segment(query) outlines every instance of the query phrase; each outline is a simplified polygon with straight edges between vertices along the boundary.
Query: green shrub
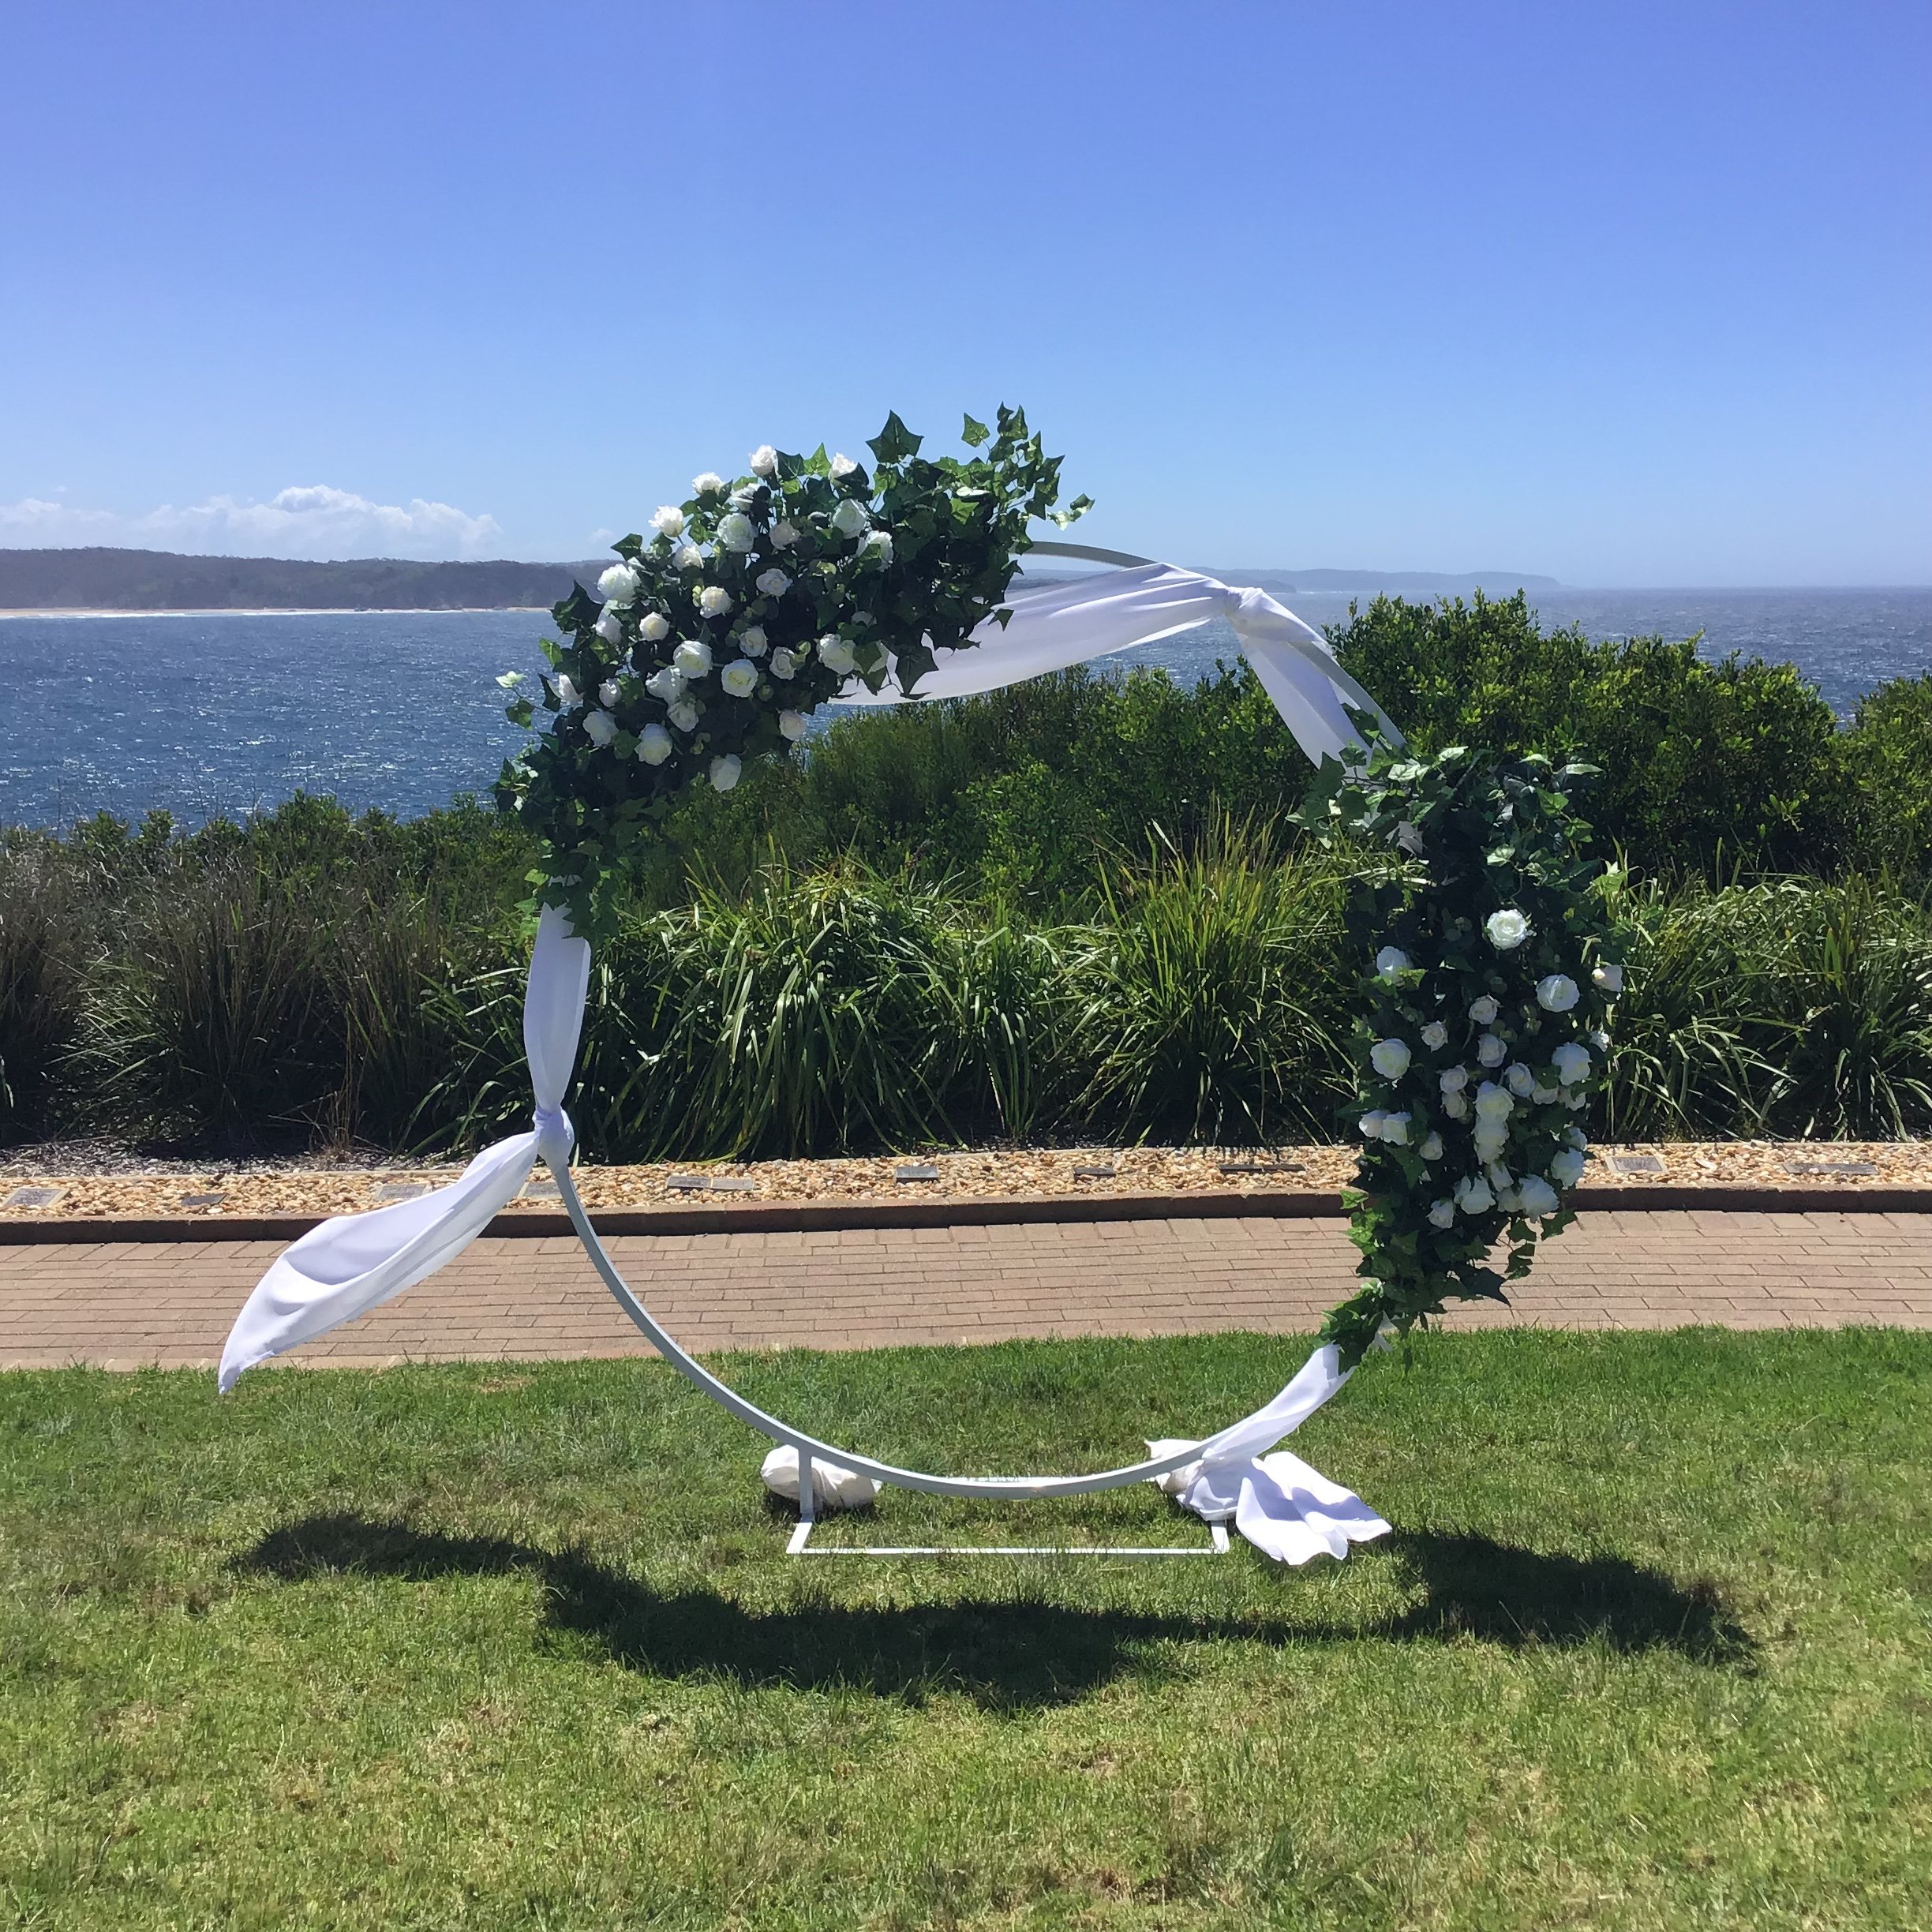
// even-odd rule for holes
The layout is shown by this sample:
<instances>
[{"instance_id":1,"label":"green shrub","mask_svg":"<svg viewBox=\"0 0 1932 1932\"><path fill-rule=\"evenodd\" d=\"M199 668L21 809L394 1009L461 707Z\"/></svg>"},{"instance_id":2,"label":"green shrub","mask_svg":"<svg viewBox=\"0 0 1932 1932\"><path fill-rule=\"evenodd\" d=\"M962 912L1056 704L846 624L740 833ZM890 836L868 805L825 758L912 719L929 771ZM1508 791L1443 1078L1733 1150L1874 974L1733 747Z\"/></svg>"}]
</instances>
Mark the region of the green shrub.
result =
<instances>
[{"instance_id":1,"label":"green shrub","mask_svg":"<svg viewBox=\"0 0 1932 1932\"><path fill-rule=\"evenodd\" d=\"M1729 657L1715 665L1698 658L1694 640L1672 642L1657 638L1591 643L1578 628L1544 632L1523 595L1493 603L1478 593L1473 601L1416 606L1383 597L1333 633L1339 656L1421 749L1465 741L1517 746L1598 764L1604 774L1586 807L1600 837L1647 871L1703 876L1732 866L1832 873L1847 863L1857 802L1833 714L1794 667Z\"/></svg>"},{"instance_id":2,"label":"green shrub","mask_svg":"<svg viewBox=\"0 0 1932 1932\"><path fill-rule=\"evenodd\" d=\"M1861 702L1843 747L1859 798L1856 845L1858 856L1870 871L1889 870L1920 882L1932 879L1932 672L1915 679L1898 679L1878 687Z\"/></svg>"},{"instance_id":3,"label":"green shrub","mask_svg":"<svg viewBox=\"0 0 1932 1932\"><path fill-rule=\"evenodd\" d=\"M91 909L62 856L46 843L0 850L0 1139L11 1138L47 1124L58 1097L58 1069L77 1039L82 1017L88 953L92 937Z\"/></svg>"}]
</instances>

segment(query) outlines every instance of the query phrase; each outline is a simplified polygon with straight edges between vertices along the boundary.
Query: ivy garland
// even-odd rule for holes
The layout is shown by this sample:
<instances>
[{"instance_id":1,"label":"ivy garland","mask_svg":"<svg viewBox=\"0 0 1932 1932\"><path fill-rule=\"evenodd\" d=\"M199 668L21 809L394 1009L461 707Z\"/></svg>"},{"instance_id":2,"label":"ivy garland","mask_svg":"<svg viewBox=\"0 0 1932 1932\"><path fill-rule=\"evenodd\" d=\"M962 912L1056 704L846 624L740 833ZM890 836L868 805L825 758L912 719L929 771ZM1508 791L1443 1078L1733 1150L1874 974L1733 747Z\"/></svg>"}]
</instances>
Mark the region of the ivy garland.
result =
<instances>
[{"instance_id":1,"label":"ivy garland","mask_svg":"<svg viewBox=\"0 0 1932 1932\"><path fill-rule=\"evenodd\" d=\"M1581 848L1589 829L1572 802L1596 768L1453 747L1421 758L1388 743L1372 717L1352 712L1368 755L1348 767L1327 759L1297 818L1324 843L1364 839L1392 858L1355 882L1345 927L1362 965L1365 1014L1353 1030L1357 1094L1347 1125L1365 1142L1350 1212L1363 1287L1328 1316L1321 1332L1350 1365L1378 1340L1427 1323L1452 1297L1506 1300L1503 1282L1527 1274L1538 1238L1560 1233L1574 1217L1564 1200L1585 1170L1584 1114L1603 1084L1612 1005L1623 987L1623 929L1615 915L1620 874L1588 861ZM1507 1260L1499 1271L1491 1258L1507 1238Z\"/></svg>"},{"instance_id":2,"label":"ivy garland","mask_svg":"<svg viewBox=\"0 0 1932 1932\"><path fill-rule=\"evenodd\" d=\"M910 695L941 649L964 647L987 619L1006 621L1003 602L1035 517L1069 525L1090 505L1084 496L1057 512L1061 458L1046 456L1020 410L1001 407L993 429L966 417L962 438L983 456L930 459L895 412L870 444L875 469L821 448L805 458L762 447L735 483L711 472L694 478L691 499L654 513L652 536L623 537L593 597L579 586L552 610L561 638L545 640L540 702L551 723L499 778L496 801L539 835L542 863L530 875L537 904L566 909L578 934L595 940L612 929L618 889L642 856L650 828L694 782L732 788L749 756L782 754L805 736L811 713L856 680L876 693L889 677ZM507 715L528 728L538 708L514 671L498 680L513 695Z\"/></svg>"}]
</instances>

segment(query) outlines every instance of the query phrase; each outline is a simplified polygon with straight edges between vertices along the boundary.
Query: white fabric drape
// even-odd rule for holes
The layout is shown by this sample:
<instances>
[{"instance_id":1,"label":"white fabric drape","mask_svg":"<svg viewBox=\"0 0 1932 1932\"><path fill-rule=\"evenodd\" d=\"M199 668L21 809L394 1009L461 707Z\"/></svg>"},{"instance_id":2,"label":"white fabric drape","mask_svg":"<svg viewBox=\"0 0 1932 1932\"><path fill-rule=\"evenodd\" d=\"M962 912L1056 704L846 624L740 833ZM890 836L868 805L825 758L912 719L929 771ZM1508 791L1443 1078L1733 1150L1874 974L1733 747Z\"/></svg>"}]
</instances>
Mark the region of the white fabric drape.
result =
<instances>
[{"instance_id":1,"label":"white fabric drape","mask_svg":"<svg viewBox=\"0 0 1932 1932\"><path fill-rule=\"evenodd\" d=\"M1353 1372L1341 1370L1335 1346L1319 1346L1290 1383L1267 1406L1200 1443L1198 1458L1155 1481L1162 1489L1211 1523L1231 1521L1246 1539L1278 1560L1298 1566L1321 1553L1342 1558L1350 1544L1387 1533L1391 1527L1357 1497L1288 1452L1267 1453L1341 1390ZM1150 1455L1163 1456L1187 1446L1181 1438L1148 1441Z\"/></svg>"},{"instance_id":2,"label":"white fabric drape","mask_svg":"<svg viewBox=\"0 0 1932 1932\"><path fill-rule=\"evenodd\" d=\"M534 1129L487 1147L447 1188L359 1215L331 1218L301 1237L275 1261L246 1302L226 1342L218 1384L226 1393L245 1370L380 1305L434 1272L470 1244L524 1188L537 1158L567 1161L574 1136L562 1105L575 1059L590 972L590 946L572 934L566 915L548 908L540 920L526 988L523 1034L536 1100Z\"/></svg>"},{"instance_id":3,"label":"white fabric drape","mask_svg":"<svg viewBox=\"0 0 1932 1932\"><path fill-rule=\"evenodd\" d=\"M524 1034L535 1103L533 1129L485 1148L451 1186L408 1201L325 1222L299 1238L274 1262L242 1309L223 1352L219 1387L227 1392L244 1371L376 1307L429 1275L465 1249L522 1189L538 1157L560 1168L567 1162L574 1136L563 1106L577 1051L590 967L590 947L552 908L541 915L526 985ZM936 670L919 682L916 700L971 695L1093 660L1225 616L1294 737L1315 762L1358 742L1344 706L1382 715L1367 694L1339 667L1320 635L1267 595L1162 564L1147 564L1023 593L1011 599L1011 621L982 626L971 649L943 653ZM1181 1499L1210 1520L1227 1520L1269 1553L1291 1563L1387 1530L1358 1500L1287 1455L1263 1455L1346 1381L1326 1346L1267 1406L1205 1442ZM889 687L878 698L859 688L845 701L863 703L909 702Z\"/></svg>"},{"instance_id":4,"label":"white fabric drape","mask_svg":"<svg viewBox=\"0 0 1932 1932\"><path fill-rule=\"evenodd\" d=\"M1218 616L1226 620L1293 736L1316 764L1358 741L1344 706L1370 712L1398 743L1401 736L1367 692L1341 668L1321 635L1264 591L1237 589L1205 575L1159 563L1088 576L1013 596L1010 622L981 625L970 648L940 653L937 668L920 679L911 701L889 683L876 696L859 687L841 695L841 703L880 705L975 695L1085 662L1200 627Z\"/></svg>"}]
</instances>

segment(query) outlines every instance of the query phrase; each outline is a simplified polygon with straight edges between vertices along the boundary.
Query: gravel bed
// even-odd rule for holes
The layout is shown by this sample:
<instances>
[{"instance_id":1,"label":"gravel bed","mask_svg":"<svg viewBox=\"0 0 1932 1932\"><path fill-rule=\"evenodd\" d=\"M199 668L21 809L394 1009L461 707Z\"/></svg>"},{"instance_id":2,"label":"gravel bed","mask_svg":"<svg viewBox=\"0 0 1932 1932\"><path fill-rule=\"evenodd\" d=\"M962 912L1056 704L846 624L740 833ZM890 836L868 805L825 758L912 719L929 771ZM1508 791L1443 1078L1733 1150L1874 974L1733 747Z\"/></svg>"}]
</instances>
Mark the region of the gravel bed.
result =
<instances>
[{"instance_id":1,"label":"gravel bed","mask_svg":"<svg viewBox=\"0 0 1932 1932\"><path fill-rule=\"evenodd\" d=\"M832 1200L1249 1192L1331 1192L1349 1183L1355 1170L1353 1149L1326 1145L1257 1150L1151 1148L997 1149L861 1159L578 1167L578 1186L590 1208L635 1208L673 1201ZM0 1161L0 1220L113 1217L331 1215L358 1211L455 1178L461 1164L385 1161L365 1155L293 1159L159 1159L101 1143L55 1143L15 1149ZM1593 1148L1585 1185L1828 1187L1932 1185L1932 1143L1734 1142ZM541 1170L513 1211L555 1209L555 1194Z\"/></svg>"}]
</instances>

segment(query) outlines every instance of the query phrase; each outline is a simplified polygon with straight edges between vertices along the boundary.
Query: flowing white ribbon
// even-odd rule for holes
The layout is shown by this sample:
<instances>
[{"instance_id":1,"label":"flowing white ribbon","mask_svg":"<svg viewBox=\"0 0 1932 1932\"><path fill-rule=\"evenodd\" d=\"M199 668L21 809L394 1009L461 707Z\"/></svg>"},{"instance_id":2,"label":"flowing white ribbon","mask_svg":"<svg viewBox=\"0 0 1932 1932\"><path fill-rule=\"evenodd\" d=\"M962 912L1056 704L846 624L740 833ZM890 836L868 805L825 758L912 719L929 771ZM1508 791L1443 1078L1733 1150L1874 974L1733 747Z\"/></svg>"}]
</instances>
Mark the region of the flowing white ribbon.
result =
<instances>
[{"instance_id":1,"label":"flowing white ribbon","mask_svg":"<svg viewBox=\"0 0 1932 1932\"><path fill-rule=\"evenodd\" d=\"M591 953L560 910L547 908L539 923L526 987L523 1030L535 1101L533 1129L485 1148L449 1187L362 1214L328 1219L300 1237L274 1262L241 1310L223 1353L219 1387L227 1392L244 1371L376 1308L427 1277L465 1249L522 1190L539 1157L557 1170L567 1165L575 1136L563 1105L575 1061L588 985ZM1320 636L1267 594L1155 563L1016 595L1009 624L981 626L972 649L945 652L917 691L919 700L989 691L1226 617L1292 735L1315 762L1358 742L1345 706L1381 714L1371 698L1339 666ZM1388 1526L1352 1496L1289 1455L1261 1455L1343 1386L1333 1347L1324 1346L1267 1406L1203 1443L1199 1462L1189 1465L1182 1500L1211 1521L1227 1520L1267 1552L1293 1563L1386 1531ZM890 689L877 698L859 690L851 702L908 702Z\"/></svg>"}]
</instances>

